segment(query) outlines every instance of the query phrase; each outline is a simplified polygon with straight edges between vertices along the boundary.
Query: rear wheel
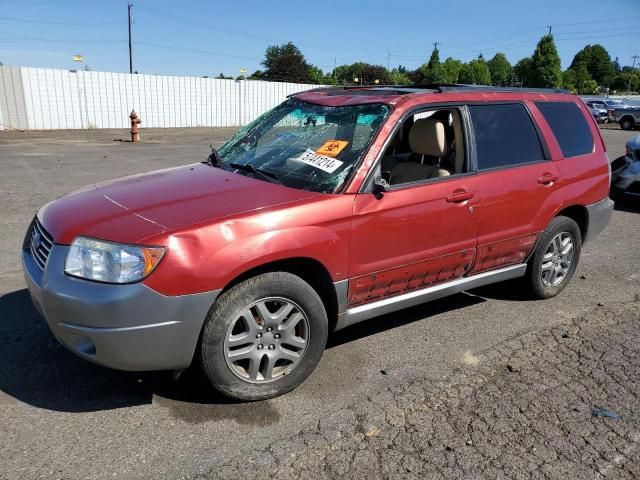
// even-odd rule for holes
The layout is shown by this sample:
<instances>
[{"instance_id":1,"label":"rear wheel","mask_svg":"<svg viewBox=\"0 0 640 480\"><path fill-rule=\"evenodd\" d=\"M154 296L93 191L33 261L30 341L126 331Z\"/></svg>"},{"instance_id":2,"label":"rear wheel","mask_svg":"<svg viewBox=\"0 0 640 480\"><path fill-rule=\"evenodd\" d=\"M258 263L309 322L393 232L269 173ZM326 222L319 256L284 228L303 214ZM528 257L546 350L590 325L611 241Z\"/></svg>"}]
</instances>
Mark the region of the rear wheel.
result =
<instances>
[{"instance_id":1,"label":"rear wheel","mask_svg":"<svg viewBox=\"0 0 640 480\"><path fill-rule=\"evenodd\" d=\"M560 293L570 281L576 269L580 256L582 239L580 230L575 221L567 217L560 216L553 219L541 235L533 255L529 261L525 277L526 283L535 298L544 299L553 297Z\"/></svg>"},{"instance_id":2,"label":"rear wheel","mask_svg":"<svg viewBox=\"0 0 640 480\"><path fill-rule=\"evenodd\" d=\"M620 121L620 125L623 130L630 130L634 128L634 119L628 116L623 118Z\"/></svg>"},{"instance_id":3,"label":"rear wheel","mask_svg":"<svg viewBox=\"0 0 640 480\"><path fill-rule=\"evenodd\" d=\"M316 366L324 350L328 333L328 323L323 303L313 288L298 276L283 272L273 272L256 276L238 284L222 294L208 315L203 328L201 343L201 363L204 373L215 388L230 397L241 400L259 400L273 397L288 392L303 382Z\"/></svg>"}]
</instances>

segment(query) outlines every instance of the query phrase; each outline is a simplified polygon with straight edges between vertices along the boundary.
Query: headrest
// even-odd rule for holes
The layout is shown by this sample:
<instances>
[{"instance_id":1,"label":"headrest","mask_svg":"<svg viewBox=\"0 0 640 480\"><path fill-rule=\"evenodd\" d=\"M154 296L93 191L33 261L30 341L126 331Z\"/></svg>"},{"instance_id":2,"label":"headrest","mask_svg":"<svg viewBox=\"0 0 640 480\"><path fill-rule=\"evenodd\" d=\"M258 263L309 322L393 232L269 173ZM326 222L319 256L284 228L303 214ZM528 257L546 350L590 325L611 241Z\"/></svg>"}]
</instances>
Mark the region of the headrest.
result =
<instances>
[{"instance_id":1,"label":"headrest","mask_svg":"<svg viewBox=\"0 0 640 480\"><path fill-rule=\"evenodd\" d=\"M447 145L445 137L445 129L444 124L440 120L429 118L424 118L415 121L409 133L409 144L412 151L417 154L422 155L426 155L440 158L444 156L447 149Z\"/></svg>"}]
</instances>

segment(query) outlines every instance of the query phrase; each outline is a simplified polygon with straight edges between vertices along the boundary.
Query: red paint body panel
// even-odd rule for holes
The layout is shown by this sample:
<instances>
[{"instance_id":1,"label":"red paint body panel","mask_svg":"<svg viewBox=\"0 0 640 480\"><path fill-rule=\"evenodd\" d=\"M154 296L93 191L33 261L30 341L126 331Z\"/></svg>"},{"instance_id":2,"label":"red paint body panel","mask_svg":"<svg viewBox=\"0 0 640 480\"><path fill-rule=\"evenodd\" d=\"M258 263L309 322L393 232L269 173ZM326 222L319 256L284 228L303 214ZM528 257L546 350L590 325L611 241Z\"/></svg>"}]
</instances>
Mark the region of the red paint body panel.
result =
<instances>
[{"instance_id":1,"label":"red paint body panel","mask_svg":"<svg viewBox=\"0 0 640 480\"><path fill-rule=\"evenodd\" d=\"M358 279L350 287L350 302L359 303L365 298L377 298L388 286L390 280L402 284L389 290L387 294L402 293L396 290L412 289L411 277L420 277L424 283L440 278L444 281L464 276L471 266L476 246L478 218L475 212L480 199L476 194L471 200L456 204L447 202L446 197L455 191L463 189L472 193L476 192L477 175L469 175L390 191L378 198L373 195L357 195L355 202L352 235L352 249L350 257L350 276ZM375 272L387 272L374 280L366 276Z\"/></svg>"},{"instance_id":2,"label":"red paint body panel","mask_svg":"<svg viewBox=\"0 0 640 480\"><path fill-rule=\"evenodd\" d=\"M58 244L70 244L76 236L81 235L127 243L148 243L147 239L162 232L213 221L218 219L272 206L314 197L319 194L267 183L201 164L196 164L137 175L98 184L62 197L44 207L40 215L44 226Z\"/></svg>"},{"instance_id":3,"label":"red paint body panel","mask_svg":"<svg viewBox=\"0 0 640 480\"><path fill-rule=\"evenodd\" d=\"M315 260L324 266L334 281L346 279L348 262L351 220L354 196L348 195L322 195L297 202L247 213L193 228L189 227L147 239L150 244L168 246L167 253L154 273L144 281L146 285L166 295L180 295L222 288L242 273L269 262L292 258L305 258Z\"/></svg>"},{"instance_id":4,"label":"red paint body panel","mask_svg":"<svg viewBox=\"0 0 640 480\"><path fill-rule=\"evenodd\" d=\"M393 109L342 194L320 194L280 186L199 164L140 175L97 185L72 193L44 206L38 216L57 244L70 244L78 234L120 242L167 246L167 252L161 263L143 283L164 295L184 295L223 288L240 275L266 263L294 258L311 259L323 265L334 282L349 279L348 304L357 305L479 272L522 262L534 247L537 236L557 213L568 206L592 204L608 196L608 166L595 123L581 101L563 93L461 92L400 95L329 95L325 92L306 92L295 97L307 102L336 106L386 102ZM430 105L525 100L545 140L552 159L530 165L453 177L394 190L378 195L358 193L394 127L412 110ZM573 101L579 105L589 123L594 139L594 153L565 160L551 131L533 101ZM448 196L461 190L473 193L472 199L458 203L447 201ZM558 179L547 186L539 183L538 178L549 173Z\"/></svg>"}]
</instances>

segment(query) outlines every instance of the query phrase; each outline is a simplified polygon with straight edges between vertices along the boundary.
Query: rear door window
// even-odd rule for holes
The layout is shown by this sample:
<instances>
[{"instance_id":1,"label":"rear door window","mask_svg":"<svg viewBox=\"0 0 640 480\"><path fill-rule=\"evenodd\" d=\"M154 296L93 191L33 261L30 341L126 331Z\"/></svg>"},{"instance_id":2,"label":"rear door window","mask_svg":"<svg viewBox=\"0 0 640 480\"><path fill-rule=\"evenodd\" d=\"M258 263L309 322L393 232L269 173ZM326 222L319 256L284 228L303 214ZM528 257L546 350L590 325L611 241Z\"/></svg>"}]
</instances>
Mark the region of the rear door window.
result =
<instances>
[{"instance_id":1,"label":"rear door window","mask_svg":"<svg viewBox=\"0 0 640 480\"><path fill-rule=\"evenodd\" d=\"M469 110L473 126L478 170L487 170L496 168L520 165L544 160L544 154L537 131L529 114L522 104L489 104L487 105L470 105Z\"/></svg>"},{"instance_id":2,"label":"rear door window","mask_svg":"<svg viewBox=\"0 0 640 480\"><path fill-rule=\"evenodd\" d=\"M592 153L594 148L594 144L592 134L583 114L577 105L572 102L535 102L535 104L540 111L551 128L558 142L564 157L572 157Z\"/></svg>"}]
</instances>

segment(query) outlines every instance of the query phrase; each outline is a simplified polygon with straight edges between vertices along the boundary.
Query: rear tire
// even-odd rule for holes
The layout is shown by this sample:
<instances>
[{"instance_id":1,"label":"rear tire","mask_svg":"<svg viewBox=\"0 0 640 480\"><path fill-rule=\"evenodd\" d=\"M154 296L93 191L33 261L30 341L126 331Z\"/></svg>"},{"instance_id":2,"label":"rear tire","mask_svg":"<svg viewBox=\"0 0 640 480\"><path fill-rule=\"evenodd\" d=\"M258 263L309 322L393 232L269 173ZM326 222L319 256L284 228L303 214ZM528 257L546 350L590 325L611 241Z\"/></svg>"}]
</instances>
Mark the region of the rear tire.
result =
<instances>
[{"instance_id":1,"label":"rear tire","mask_svg":"<svg viewBox=\"0 0 640 480\"><path fill-rule=\"evenodd\" d=\"M284 272L272 272L256 276L238 284L221 294L206 318L201 337L200 362L204 373L214 388L226 395L237 400L248 401L268 399L288 392L302 383L316 367L324 351L328 334L328 324L326 312L322 301L314 289L298 276Z\"/></svg>"},{"instance_id":2,"label":"rear tire","mask_svg":"<svg viewBox=\"0 0 640 480\"><path fill-rule=\"evenodd\" d=\"M559 216L554 218L540 236L533 254L529 261L525 276L525 284L534 298L539 299L546 299L556 296L567 286L574 274L580 257L582 239L580 229L576 222L569 217Z\"/></svg>"}]
</instances>

